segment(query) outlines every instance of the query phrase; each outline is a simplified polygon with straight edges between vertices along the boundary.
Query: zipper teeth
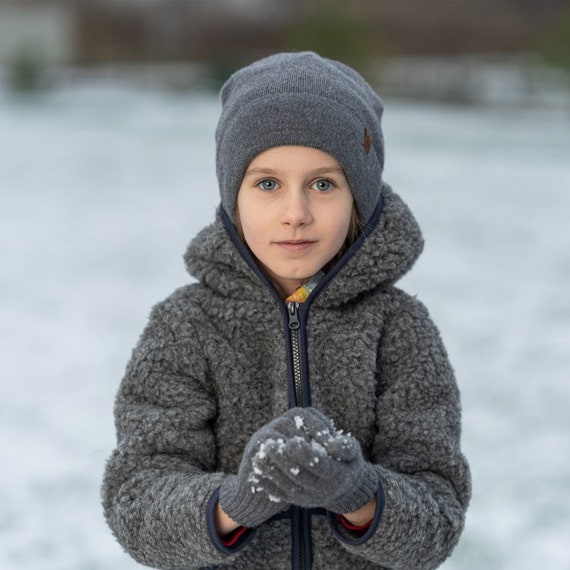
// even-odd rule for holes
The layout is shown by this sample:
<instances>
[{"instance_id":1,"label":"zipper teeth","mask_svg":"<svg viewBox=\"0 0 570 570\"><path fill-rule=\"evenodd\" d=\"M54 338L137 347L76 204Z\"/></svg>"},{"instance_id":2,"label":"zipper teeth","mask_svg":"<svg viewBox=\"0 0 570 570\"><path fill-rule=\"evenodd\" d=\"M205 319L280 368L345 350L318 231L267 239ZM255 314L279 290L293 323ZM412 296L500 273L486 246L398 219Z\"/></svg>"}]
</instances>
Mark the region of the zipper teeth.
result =
<instances>
[{"instance_id":1,"label":"zipper teeth","mask_svg":"<svg viewBox=\"0 0 570 570\"><path fill-rule=\"evenodd\" d=\"M303 407L304 403L301 368L300 347L299 330L292 330L291 333L292 348L293 368L295 388L296 402L297 406Z\"/></svg>"},{"instance_id":2,"label":"zipper teeth","mask_svg":"<svg viewBox=\"0 0 570 570\"><path fill-rule=\"evenodd\" d=\"M307 562L307 546L305 540L305 524L304 513L303 515L304 510L300 508L299 514L300 512L300 550L301 554L300 559L300 566L301 570L307 570L308 563Z\"/></svg>"},{"instance_id":3,"label":"zipper teeth","mask_svg":"<svg viewBox=\"0 0 570 570\"><path fill-rule=\"evenodd\" d=\"M289 330L291 346L292 366L294 395L296 405L300 407L304 407L304 395L302 374L301 357L300 326L298 311L299 307L299 303L288 303ZM295 541L295 527L297 536L299 548L298 553L298 560L293 562L293 567L297 566L302 570L307 570L307 546L305 542L305 526L303 510L299 508L296 511L296 516L293 523L293 541Z\"/></svg>"}]
</instances>

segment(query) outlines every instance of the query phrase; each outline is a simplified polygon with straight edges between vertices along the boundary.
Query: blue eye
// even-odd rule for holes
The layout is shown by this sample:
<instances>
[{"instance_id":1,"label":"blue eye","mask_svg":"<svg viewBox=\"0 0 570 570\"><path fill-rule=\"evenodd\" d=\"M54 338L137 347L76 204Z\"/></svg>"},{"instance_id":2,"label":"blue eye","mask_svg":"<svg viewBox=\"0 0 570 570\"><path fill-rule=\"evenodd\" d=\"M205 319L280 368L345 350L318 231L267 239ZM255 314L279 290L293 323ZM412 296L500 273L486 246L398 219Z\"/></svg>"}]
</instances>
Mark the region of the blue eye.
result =
<instances>
[{"instance_id":1,"label":"blue eye","mask_svg":"<svg viewBox=\"0 0 570 570\"><path fill-rule=\"evenodd\" d=\"M320 192L325 192L331 190L334 186L334 184L330 181L326 179L320 179L315 182L312 186L315 190L318 190Z\"/></svg>"},{"instance_id":2,"label":"blue eye","mask_svg":"<svg viewBox=\"0 0 570 570\"><path fill-rule=\"evenodd\" d=\"M270 179L266 179L261 181L256 185L261 189L267 191L272 191L278 188L279 187L278 183L274 180Z\"/></svg>"}]
</instances>

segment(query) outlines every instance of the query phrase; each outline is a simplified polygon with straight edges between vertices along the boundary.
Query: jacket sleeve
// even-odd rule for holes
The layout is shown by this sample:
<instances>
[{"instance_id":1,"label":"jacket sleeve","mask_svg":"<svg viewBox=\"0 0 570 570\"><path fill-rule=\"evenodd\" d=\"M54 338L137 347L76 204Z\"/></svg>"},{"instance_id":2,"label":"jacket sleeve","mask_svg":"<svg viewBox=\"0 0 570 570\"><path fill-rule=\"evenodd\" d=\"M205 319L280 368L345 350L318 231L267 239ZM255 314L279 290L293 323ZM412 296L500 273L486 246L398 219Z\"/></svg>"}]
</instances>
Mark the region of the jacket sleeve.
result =
<instances>
[{"instance_id":1,"label":"jacket sleeve","mask_svg":"<svg viewBox=\"0 0 570 570\"><path fill-rule=\"evenodd\" d=\"M211 535L212 516L208 504L224 475L216 472L216 444L213 427L216 410L216 400L207 384L207 364L189 322L175 336L170 325L172 320L162 306L157 306L133 354L120 387L115 404L115 418L117 434L117 446L106 466L102 488L102 497L105 517L116 538L126 551L140 563L157 568L198 568L228 560L228 555L214 545L216 538Z\"/></svg>"},{"instance_id":2,"label":"jacket sleeve","mask_svg":"<svg viewBox=\"0 0 570 570\"><path fill-rule=\"evenodd\" d=\"M333 531L344 546L353 553L370 561L395 570L426 570L436 568L450 555L460 536L471 492L471 479L468 465L460 450L461 419L459 394L452 369L438 331L429 317L427 310L416 300L405 297L387 324L378 356L379 394L376 413L377 430L371 458L378 470L381 485L376 516L372 526L364 536L353 535L332 519Z\"/></svg>"}]
</instances>

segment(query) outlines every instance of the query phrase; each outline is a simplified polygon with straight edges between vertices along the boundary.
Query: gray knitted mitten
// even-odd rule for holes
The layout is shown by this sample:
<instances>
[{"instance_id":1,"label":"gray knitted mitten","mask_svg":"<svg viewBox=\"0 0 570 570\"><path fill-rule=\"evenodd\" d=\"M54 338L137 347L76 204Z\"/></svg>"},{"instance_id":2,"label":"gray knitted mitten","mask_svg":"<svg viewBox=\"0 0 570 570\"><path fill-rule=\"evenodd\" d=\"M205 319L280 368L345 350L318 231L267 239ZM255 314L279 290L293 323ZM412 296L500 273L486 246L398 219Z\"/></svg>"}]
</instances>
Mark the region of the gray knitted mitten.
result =
<instances>
[{"instance_id":1,"label":"gray knitted mitten","mask_svg":"<svg viewBox=\"0 0 570 570\"><path fill-rule=\"evenodd\" d=\"M257 485L258 479L253 461L260 453L260 448L266 442L281 438L293 437L296 432L296 426L291 409L285 413L264 426L254 433L244 450L240 466L237 475L229 475L223 482L220 488L219 499L221 507L228 516L241 525L249 527L256 527L274 515L289 508L290 504L275 495L271 495Z\"/></svg>"},{"instance_id":2,"label":"gray knitted mitten","mask_svg":"<svg viewBox=\"0 0 570 570\"><path fill-rule=\"evenodd\" d=\"M314 408L294 408L285 414L294 424L293 430L290 422L280 422L274 425L270 436L256 446L256 452L251 459L256 493L262 493L272 499L308 508L321 507L335 513L347 513L356 511L370 500L377 490L379 479L375 468L364 459L358 442L355 438L336 429L332 421Z\"/></svg>"}]
</instances>

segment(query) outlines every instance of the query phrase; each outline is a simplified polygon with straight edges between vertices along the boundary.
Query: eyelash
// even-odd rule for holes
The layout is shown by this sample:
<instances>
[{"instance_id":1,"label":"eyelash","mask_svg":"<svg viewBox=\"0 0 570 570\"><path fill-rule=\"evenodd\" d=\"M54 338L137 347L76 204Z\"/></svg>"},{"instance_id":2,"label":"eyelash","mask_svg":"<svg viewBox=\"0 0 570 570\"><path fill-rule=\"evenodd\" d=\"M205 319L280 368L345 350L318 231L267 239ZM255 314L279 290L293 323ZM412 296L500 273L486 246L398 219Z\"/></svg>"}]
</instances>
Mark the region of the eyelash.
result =
<instances>
[{"instance_id":1,"label":"eyelash","mask_svg":"<svg viewBox=\"0 0 570 570\"><path fill-rule=\"evenodd\" d=\"M325 178L319 178L309 186L312 188L317 184L321 182L327 182L330 186L325 190L316 190L320 193L326 193L330 191L337 186L332 180ZM279 183L275 180L271 178L264 178L256 183L255 186L260 188L261 190L266 192L270 192L276 189L276 188L267 189L269 188L263 188L263 184L269 182L273 183L279 187Z\"/></svg>"}]
</instances>

